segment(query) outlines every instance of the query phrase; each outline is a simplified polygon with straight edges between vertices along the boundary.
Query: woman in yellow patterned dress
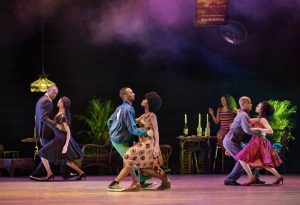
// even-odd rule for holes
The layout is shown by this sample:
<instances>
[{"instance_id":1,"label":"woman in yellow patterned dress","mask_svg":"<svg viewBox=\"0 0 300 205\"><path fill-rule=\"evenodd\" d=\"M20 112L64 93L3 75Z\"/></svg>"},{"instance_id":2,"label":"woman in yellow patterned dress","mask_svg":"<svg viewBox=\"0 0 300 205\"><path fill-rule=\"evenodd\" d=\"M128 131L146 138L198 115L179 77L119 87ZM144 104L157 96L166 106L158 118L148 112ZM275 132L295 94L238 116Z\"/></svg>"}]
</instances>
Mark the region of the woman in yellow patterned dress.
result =
<instances>
[{"instance_id":1,"label":"woman in yellow patterned dress","mask_svg":"<svg viewBox=\"0 0 300 205\"><path fill-rule=\"evenodd\" d=\"M155 92L150 92L145 95L145 99L142 101L141 106L144 107L145 113L138 118L136 120L142 129L147 130L147 136L139 137L139 142L135 143L125 154L123 158L124 169L130 170L135 167L139 168L142 174L158 178L162 181L161 185L156 189L161 190L170 188L171 184L161 167L163 163L162 157L160 152L159 139L159 135L157 122L157 118L155 112L158 111L161 106L161 99L159 95ZM141 186L140 183L137 179L133 177L133 181L129 188L125 189L128 191L139 191ZM116 181L121 181L124 175L119 176L121 178L117 177Z\"/></svg>"}]
</instances>

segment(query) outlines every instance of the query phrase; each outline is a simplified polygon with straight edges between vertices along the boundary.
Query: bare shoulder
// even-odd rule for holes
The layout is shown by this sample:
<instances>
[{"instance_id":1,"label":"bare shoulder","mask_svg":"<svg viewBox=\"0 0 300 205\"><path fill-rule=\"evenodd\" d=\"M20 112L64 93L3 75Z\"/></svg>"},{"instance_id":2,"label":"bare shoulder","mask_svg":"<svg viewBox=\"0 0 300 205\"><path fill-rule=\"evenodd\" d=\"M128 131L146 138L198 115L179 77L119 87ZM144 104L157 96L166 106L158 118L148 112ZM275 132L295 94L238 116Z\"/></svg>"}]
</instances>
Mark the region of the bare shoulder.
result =
<instances>
[{"instance_id":1,"label":"bare shoulder","mask_svg":"<svg viewBox=\"0 0 300 205\"><path fill-rule=\"evenodd\" d=\"M268 123L268 120L266 118L262 117L260 120L261 123Z\"/></svg>"},{"instance_id":2,"label":"bare shoulder","mask_svg":"<svg viewBox=\"0 0 300 205\"><path fill-rule=\"evenodd\" d=\"M152 120L156 120L157 118L156 114L152 112L149 116L150 119Z\"/></svg>"}]
</instances>

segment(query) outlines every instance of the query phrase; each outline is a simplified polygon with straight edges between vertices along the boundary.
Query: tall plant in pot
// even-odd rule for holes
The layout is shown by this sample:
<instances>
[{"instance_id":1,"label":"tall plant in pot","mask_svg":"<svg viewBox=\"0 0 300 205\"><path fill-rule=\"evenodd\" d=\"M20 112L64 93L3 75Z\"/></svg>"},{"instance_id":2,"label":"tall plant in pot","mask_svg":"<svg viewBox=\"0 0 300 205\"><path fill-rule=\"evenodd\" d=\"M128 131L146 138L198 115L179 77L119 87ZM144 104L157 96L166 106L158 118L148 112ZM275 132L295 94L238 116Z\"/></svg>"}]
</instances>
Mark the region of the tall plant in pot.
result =
<instances>
[{"instance_id":1,"label":"tall plant in pot","mask_svg":"<svg viewBox=\"0 0 300 205\"><path fill-rule=\"evenodd\" d=\"M109 143L109 136L108 131L107 122L113 110L112 102L111 100L103 101L102 101L98 98L94 98L90 100L87 112L85 114L81 115L77 115L78 119L84 122L86 129L79 132L79 135L84 137L85 138L81 140L87 142L85 143L105 144Z\"/></svg>"}]
</instances>

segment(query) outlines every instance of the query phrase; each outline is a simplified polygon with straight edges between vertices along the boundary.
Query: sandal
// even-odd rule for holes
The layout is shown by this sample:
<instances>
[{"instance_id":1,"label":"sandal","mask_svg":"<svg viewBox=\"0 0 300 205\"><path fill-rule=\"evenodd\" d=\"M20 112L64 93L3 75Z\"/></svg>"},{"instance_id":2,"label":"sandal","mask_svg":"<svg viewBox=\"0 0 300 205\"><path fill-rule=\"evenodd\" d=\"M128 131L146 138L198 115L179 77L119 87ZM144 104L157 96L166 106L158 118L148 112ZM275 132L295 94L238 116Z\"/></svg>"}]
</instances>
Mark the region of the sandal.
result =
<instances>
[{"instance_id":1,"label":"sandal","mask_svg":"<svg viewBox=\"0 0 300 205\"><path fill-rule=\"evenodd\" d=\"M124 190L130 192L140 191L141 189L141 184L138 182L132 182L132 183L129 187Z\"/></svg>"},{"instance_id":2,"label":"sandal","mask_svg":"<svg viewBox=\"0 0 300 205\"><path fill-rule=\"evenodd\" d=\"M161 185L156 189L159 190L163 190L171 188L171 184L170 181L165 181L161 183Z\"/></svg>"}]
</instances>

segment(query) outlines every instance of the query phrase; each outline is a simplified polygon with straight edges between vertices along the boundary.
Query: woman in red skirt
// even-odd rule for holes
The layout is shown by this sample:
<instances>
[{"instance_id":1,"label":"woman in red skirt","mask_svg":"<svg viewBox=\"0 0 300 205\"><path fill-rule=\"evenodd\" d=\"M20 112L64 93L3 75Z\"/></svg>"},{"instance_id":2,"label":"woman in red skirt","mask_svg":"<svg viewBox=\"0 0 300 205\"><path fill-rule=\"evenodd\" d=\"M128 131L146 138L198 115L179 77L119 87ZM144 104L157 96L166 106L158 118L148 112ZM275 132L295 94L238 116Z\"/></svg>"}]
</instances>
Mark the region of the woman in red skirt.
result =
<instances>
[{"instance_id":1,"label":"woman in red skirt","mask_svg":"<svg viewBox=\"0 0 300 205\"><path fill-rule=\"evenodd\" d=\"M281 165L282 161L274 150L270 141L264 137L258 136L253 136L244 149L239 152L236 156L247 173L249 178L249 182L243 185L249 185L253 184L256 180L251 171L249 166L256 168L263 168L270 172L278 178L272 183L275 184L283 183L283 177L279 174L275 168ZM258 113L258 118L251 119L252 130L258 130L267 134L273 134L273 130L268 121L272 117L274 113L274 109L272 105L266 101L262 101L264 102L259 103L256 109L256 113Z\"/></svg>"}]
</instances>

